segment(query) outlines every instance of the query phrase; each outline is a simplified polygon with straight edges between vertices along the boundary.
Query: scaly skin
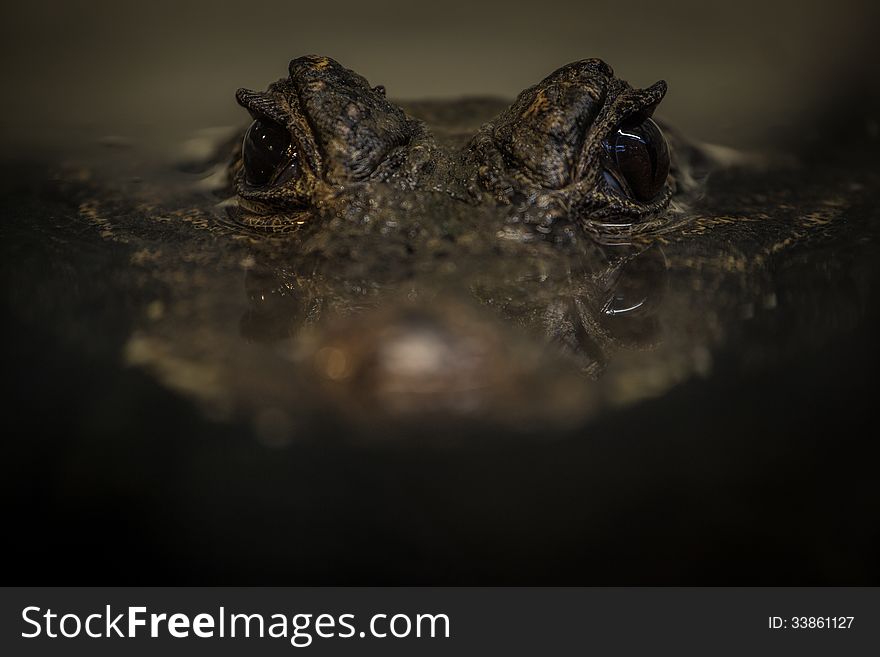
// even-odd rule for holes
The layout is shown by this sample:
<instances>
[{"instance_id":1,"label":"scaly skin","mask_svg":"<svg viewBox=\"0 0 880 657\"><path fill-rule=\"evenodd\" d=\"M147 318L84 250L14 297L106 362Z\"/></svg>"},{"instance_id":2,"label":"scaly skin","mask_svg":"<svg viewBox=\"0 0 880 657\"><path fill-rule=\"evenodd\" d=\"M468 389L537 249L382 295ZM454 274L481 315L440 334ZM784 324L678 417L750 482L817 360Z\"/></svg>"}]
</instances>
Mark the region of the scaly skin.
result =
<instances>
[{"instance_id":1,"label":"scaly skin","mask_svg":"<svg viewBox=\"0 0 880 657\"><path fill-rule=\"evenodd\" d=\"M290 131L302 174L282 184L255 186L247 183L240 152L233 159L232 178L243 207L257 214L303 220L305 214L330 214L351 203L350 193L376 197L378 186L404 191L421 190L441 191L471 204L528 204L535 212L531 219L547 231L557 219L575 220L590 231L603 224L644 223L665 213L677 185L675 167L659 195L645 204L612 189L602 174L605 169L603 140L623 121L649 118L666 93L666 82L659 82L644 90L637 90L615 77L609 65L592 58L566 65L522 93L514 103L483 126L464 147L445 141L423 122L408 116L399 106L386 100L383 87L373 87L362 77L326 57L302 57L289 63L289 77L272 84L265 93L240 89L235 98L256 119L270 120Z\"/></svg>"},{"instance_id":2,"label":"scaly skin","mask_svg":"<svg viewBox=\"0 0 880 657\"><path fill-rule=\"evenodd\" d=\"M682 380L711 371L714 352L735 334L744 316L778 308L782 282L800 247L833 237L857 195L831 180L807 190L796 188L797 175L751 169L717 175L715 191L704 187L707 154L664 127L671 158L670 173L655 200L639 202L608 185L601 141L623 120L650 116L667 90L663 82L634 90L597 59L563 66L509 104L497 99L396 103L357 74L322 56L292 60L289 75L262 92L240 90L236 98L252 115L285 126L295 143L297 175L277 185L249 185L238 144L228 152L218 190L226 199L221 206L206 192L157 180L124 186L107 182L82 201L81 212L108 237L131 244L133 266L145 286L163 288L162 301L134 331L125 353L128 362L150 369L169 385L199 399L214 413L244 413L258 418L267 409L300 419L325 412L352 424L482 421L524 428L581 422L599 410L661 394ZM789 319L810 312L810 298L783 309ZM808 276L838 276L840 272L807 268ZM762 359L763 342L748 346Z\"/></svg>"}]
</instances>

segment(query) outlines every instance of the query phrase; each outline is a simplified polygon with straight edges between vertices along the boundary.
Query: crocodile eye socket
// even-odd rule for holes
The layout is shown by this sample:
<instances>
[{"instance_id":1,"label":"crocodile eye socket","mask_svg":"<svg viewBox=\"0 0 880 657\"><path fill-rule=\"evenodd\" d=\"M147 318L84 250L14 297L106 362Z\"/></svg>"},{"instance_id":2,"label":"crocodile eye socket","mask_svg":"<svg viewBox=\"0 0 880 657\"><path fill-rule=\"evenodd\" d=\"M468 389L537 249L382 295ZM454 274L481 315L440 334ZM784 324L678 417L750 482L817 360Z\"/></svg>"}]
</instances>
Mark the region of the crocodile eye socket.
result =
<instances>
[{"instance_id":1,"label":"crocodile eye socket","mask_svg":"<svg viewBox=\"0 0 880 657\"><path fill-rule=\"evenodd\" d=\"M296 154L293 149L289 132L283 127L272 121L257 119L251 125L246 132L243 143L242 154L245 176L248 183L255 186L265 186L272 182L279 182L278 170L286 163L296 167ZM287 174L290 167L286 167L284 178L288 180L291 176Z\"/></svg>"},{"instance_id":2,"label":"crocodile eye socket","mask_svg":"<svg viewBox=\"0 0 880 657\"><path fill-rule=\"evenodd\" d=\"M669 170L670 163L667 144L658 126L650 118L638 123L625 123L618 127L604 142L610 170L613 177L638 201L648 202L654 199L663 189Z\"/></svg>"}]
</instances>

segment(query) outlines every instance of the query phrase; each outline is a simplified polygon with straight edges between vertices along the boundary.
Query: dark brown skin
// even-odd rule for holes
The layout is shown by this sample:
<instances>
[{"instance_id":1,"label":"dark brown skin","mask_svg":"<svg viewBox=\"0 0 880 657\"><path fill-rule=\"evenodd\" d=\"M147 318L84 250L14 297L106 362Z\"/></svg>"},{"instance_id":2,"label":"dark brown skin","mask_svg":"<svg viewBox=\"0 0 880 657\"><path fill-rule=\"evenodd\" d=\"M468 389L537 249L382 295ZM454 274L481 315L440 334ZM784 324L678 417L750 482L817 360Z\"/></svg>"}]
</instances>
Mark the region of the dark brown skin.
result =
<instances>
[{"instance_id":1,"label":"dark brown skin","mask_svg":"<svg viewBox=\"0 0 880 657\"><path fill-rule=\"evenodd\" d=\"M405 410L416 415L454 411L465 397L485 417L510 418L571 418L590 413L603 398L583 382L603 376L615 354L654 349L665 338L665 355L658 354L656 372L646 377L638 366L604 378L610 399L632 399L705 367L706 348L695 343L715 340L712 314L693 313L693 325L669 335L669 326L692 316L678 309L698 304L691 293L668 299L669 269L684 270L715 304L722 285L752 296L763 282L729 254L744 226L723 216L697 214L690 209L701 187L693 175L701 151L667 131L668 143L649 119L667 91L665 82L634 90L599 59L587 59L559 68L508 105L492 102L410 103L405 111L360 76L326 57L303 57L290 62L290 74L262 93L240 90L236 97L257 121L272 121L289 133L290 149L276 169L294 174L254 186L239 152L232 163L238 206L229 209L235 222L262 233L285 233L277 246L263 246L247 278L251 308L240 326L245 338L269 343L290 337L312 345L316 368L349 413L363 404L368 414ZM762 255L786 229L767 221L759 248L750 247L760 272ZM396 353L416 354L411 360L385 357Z\"/></svg>"},{"instance_id":2,"label":"dark brown skin","mask_svg":"<svg viewBox=\"0 0 880 657\"><path fill-rule=\"evenodd\" d=\"M667 85L661 81L644 90L634 90L625 82L616 78L608 65L597 59L587 59L562 67L534 86L522 92L510 108L480 130L470 147L469 160L474 164L479 182L497 201L510 204L526 198L542 211L545 224L558 217L573 215L582 222L610 220L629 223L660 215L668 205L673 189L672 180L650 201L642 202L610 188L603 176L606 165L603 142L616 127L627 121L639 123L649 118L665 94Z\"/></svg>"},{"instance_id":3,"label":"dark brown skin","mask_svg":"<svg viewBox=\"0 0 880 657\"><path fill-rule=\"evenodd\" d=\"M351 192L376 196L377 185L406 190L440 191L470 204L528 205L533 211L527 221L547 229L559 218L577 221L590 230L603 224L631 224L657 218L664 212L676 187L674 175L666 176L668 163L660 170L657 187L647 198L637 198L609 157L608 139L620 125L643 125L663 98L667 86L661 81L644 90L633 89L600 60L590 59L568 64L520 94L516 101L492 121L484 124L466 146L443 143L422 123L385 98L384 89L371 87L365 79L328 58L312 56L292 60L288 77L272 84L265 93L240 89L235 98L257 121L272 122L289 132L292 145L288 159L280 165L281 174L265 184L252 184L239 154L233 165L235 187L245 209L263 215L287 214L301 220L304 212L316 214L339 211L339 205L351 203Z\"/></svg>"},{"instance_id":4,"label":"dark brown skin","mask_svg":"<svg viewBox=\"0 0 880 657\"><path fill-rule=\"evenodd\" d=\"M728 182L704 195L702 150L647 120L665 94L665 83L634 90L597 59L567 64L510 102L493 99L391 103L381 89L326 57L302 57L290 63L290 75L261 92L240 90L236 97L256 121L212 181L212 193L185 179L176 193L161 178L100 190L81 202L81 213L105 234L135 247L134 271L170 290L167 299L135 330L126 349L125 361L151 370L172 387L199 398L213 414L282 412L300 420L326 412L359 426L404 419L420 424L466 418L523 428L576 423L608 407L654 396L711 368L713 350L746 314L777 307L777 272L795 247L836 231L851 192L823 185L796 190L781 172L768 179L763 170L730 171Z\"/></svg>"},{"instance_id":5,"label":"dark brown skin","mask_svg":"<svg viewBox=\"0 0 880 657\"><path fill-rule=\"evenodd\" d=\"M413 186L418 183L431 160L429 156L433 143L421 123L406 116L400 108L386 99L382 88L374 88L361 76L324 57L301 57L290 62L289 77L273 83L265 93L240 89L235 98L256 119L271 120L289 130L295 149L294 158L299 169L298 175L281 185L257 186L248 183L239 159L235 164L236 191L249 207L265 211L297 211L310 208L320 208L347 185L379 182Z\"/></svg>"}]
</instances>

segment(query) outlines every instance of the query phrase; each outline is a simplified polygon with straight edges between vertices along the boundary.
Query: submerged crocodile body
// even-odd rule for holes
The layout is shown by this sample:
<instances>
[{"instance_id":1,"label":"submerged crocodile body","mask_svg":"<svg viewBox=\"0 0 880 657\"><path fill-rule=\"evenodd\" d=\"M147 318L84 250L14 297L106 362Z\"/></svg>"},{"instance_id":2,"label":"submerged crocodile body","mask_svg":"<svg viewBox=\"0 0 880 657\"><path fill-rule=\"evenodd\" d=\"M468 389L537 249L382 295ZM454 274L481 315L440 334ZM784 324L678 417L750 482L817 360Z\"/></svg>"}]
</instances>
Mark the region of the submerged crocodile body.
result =
<instances>
[{"instance_id":1,"label":"submerged crocodile body","mask_svg":"<svg viewBox=\"0 0 880 657\"><path fill-rule=\"evenodd\" d=\"M440 423L486 422L520 428L575 425L601 410L663 393L681 381L711 372L714 352L738 331L742 321L789 303L782 281L799 248L835 234L854 195L834 186L799 193L764 183L766 166L753 159L732 174L715 152L694 145L650 119L666 91L665 82L634 90L600 60L577 61L556 71L509 103L492 98L393 104L382 89L326 57L303 57L290 62L289 75L262 92L239 90L237 99L254 121L215 161L207 186L187 182L125 185L80 208L107 236L133 244L132 262L160 289L126 347L127 362L149 368L170 386L194 396L218 416L244 413L268 439L282 442L328 414L350 426L397 426L437 419ZM763 358L759 344L743 348L743 361ZM714 167L719 187L706 189L705 176ZM810 310L793 303L786 316ZM162 226L152 235L143 225Z\"/></svg>"}]
</instances>

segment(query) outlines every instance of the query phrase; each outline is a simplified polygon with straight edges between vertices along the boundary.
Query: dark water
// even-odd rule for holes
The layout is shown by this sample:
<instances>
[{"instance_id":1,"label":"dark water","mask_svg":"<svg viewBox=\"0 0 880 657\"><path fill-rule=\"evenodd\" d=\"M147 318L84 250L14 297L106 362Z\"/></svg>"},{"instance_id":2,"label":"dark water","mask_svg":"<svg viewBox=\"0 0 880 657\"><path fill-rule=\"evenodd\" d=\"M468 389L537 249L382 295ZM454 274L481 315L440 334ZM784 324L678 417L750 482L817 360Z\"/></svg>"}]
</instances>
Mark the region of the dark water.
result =
<instances>
[{"instance_id":1,"label":"dark water","mask_svg":"<svg viewBox=\"0 0 880 657\"><path fill-rule=\"evenodd\" d=\"M703 215L734 218L730 226L663 245L662 294L655 289L658 270L647 265L635 280L657 298L651 339L607 354L606 371L594 381L584 374L564 395L551 386L570 380L570 371L542 363L531 374L531 407L514 424L498 419L522 404L509 387L474 413L360 413L351 402L313 391L305 366L288 352L289 334L274 335L272 309L254 319L254 273L241 262L274 253L283 262L288 246L239 239L213 215L174 214L175 203L211 209L206 192L192 192L194 177L169 168L135 147L9 157L3 164L2 248L6 446L7 543L21 572L57 581L196 582L298 583L869 584L879 580L875 413L878 301L876 136L867 129L850 142L824 140L821 126L798 167L723 173L711 179ZM760 210L768 218L755 230L741 227ZM161 190L158 206L138 205ZM533 352L513 347L506 354L524 358Z\"/></svg>"}]
</instances>

